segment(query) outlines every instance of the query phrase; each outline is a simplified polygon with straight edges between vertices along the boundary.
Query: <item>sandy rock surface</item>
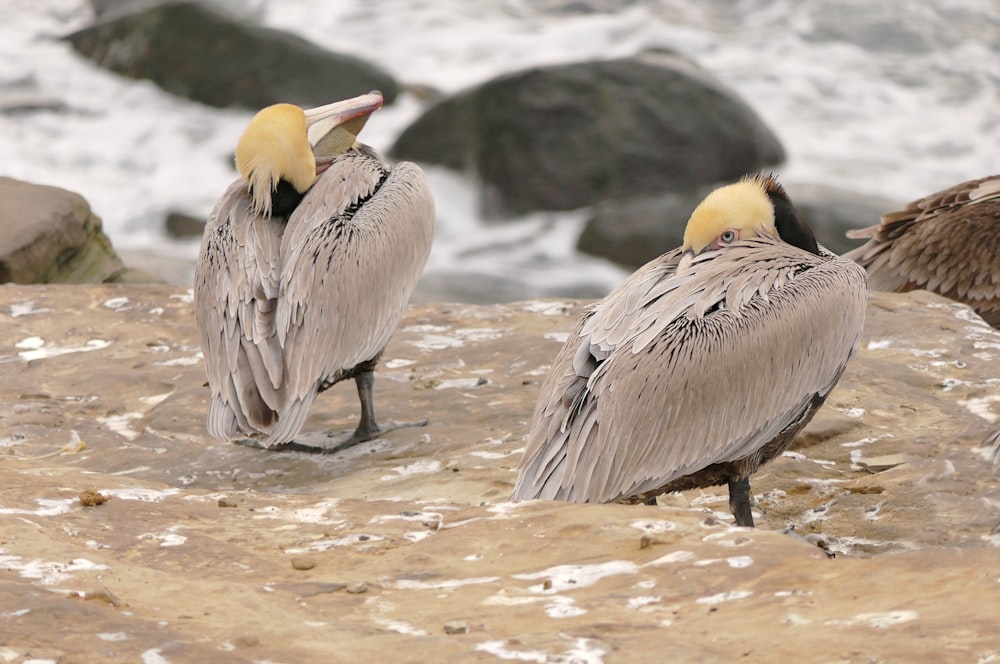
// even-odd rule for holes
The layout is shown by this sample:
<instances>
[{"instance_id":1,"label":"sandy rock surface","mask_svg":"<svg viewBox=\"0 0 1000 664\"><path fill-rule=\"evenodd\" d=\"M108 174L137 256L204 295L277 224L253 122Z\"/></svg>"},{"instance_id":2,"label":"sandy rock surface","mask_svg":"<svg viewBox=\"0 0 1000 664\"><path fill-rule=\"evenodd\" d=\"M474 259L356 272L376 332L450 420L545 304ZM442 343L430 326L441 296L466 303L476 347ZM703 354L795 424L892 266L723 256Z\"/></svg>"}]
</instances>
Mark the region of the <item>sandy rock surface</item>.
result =
<instances>
[{"instance_id":1,"label":"sandy rock surface","mask_svg":"<svg viewBox=\"0 0 1000 664\"><path fill-rule=\"evenodd\" d=\"M660 506L576 505L539 502L507 503L530 414L544 370L581 311L581 302L534 301L505 305L422 305L411 309L388 349L376 382L376 406L382 419L431 418L427 428L403 430L336 456L270 453L212 441L204 432L207 396L188 289L162 286L4 286L0 298L0 661L121 662L491 661L568 662L665 661L903 661L988 662L1000 656L996 619L1000 608L1000 478L982 441L1000 418L1000 336L964 307L926 293L873 296L860 353L825 406L787 454L752 477L757 530L732 528L724 488L661 497ZM308 428L353 428L359 410L352 384L343 384L320 396ZM793 525L800 539L781 533Z\"/></svg>"}]
</instances>

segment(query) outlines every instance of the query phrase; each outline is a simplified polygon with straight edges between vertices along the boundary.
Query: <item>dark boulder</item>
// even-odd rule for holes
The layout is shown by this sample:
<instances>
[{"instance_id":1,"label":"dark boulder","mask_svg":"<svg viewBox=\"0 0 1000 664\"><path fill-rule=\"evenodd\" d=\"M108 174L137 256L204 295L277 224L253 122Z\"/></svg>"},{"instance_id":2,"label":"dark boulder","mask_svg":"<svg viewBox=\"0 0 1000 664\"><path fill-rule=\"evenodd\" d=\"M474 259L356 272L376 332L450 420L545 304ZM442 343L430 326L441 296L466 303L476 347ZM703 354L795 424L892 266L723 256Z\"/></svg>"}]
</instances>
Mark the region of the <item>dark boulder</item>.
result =
<instances>
[{"instance_id":1,"label":"dark boulder","mask_svg":"<svg viewBox=\"0 0 1000 664\"><path fill-rule=\"evenodd\" d=\"M846 232L851 229L869 226L879 223L882 214L900 207L899 202L875 196L871 196L820 184L788 184L786 189L797 210L813 230L819 242L835 253L841 254L860 245L863 241L847 239Z\"/></svg>"},{"instance_id":2,"label":"dark boulder","mask_svg":"<svg viewBox=\"0 0 1000 664\"><path fill-rule=\"evenodd\" d=\"M390 152L396 158L435 164L474 174L482 184L481 208L489 216L519 215L534 210L569 210L604 200L673 191L686 191L703 184L732 179L782 161L785 153L777 138L748 105L699 67L677 56L657 52L622 59L540 67L505 75L457 94L435 105L403 132Z\"/></svg>"},{"instance_id":3,"label":"dark boulder","mask_svg":"<svg viewBox=\"0 0 1000 664\"><path fill-rule=\"evenodd\" d=\"M637 268L656 257L682 244L684 229L692 211L711 190L713 186L707 185L686 193L671 193L658 196L648 196L635 199L604 202L594 207L578 240L577 249L582 252L607 259L628 268Z\"/></svg>"},{"instance_id":4,"label":"dark boulder","mask_svg":"<svg viewBox=\"0 0 1000 664\"><path fill-rule=\"evenodd\" d=\"M604 202L594 207L578 240L577 249L585 253L605 258L628 268L636 268L665 252L681 245L685 227L692 211L712 189L729 182L718 183L696 188L686 193L671 193L628 200ZM882 213L900 207L889 200L818 184L793 184L784 186L798 211L814 232L818 241L832 251L841 254L858 245L859 241L846 239L846 230L876 224Z\"/></svg>"},{"instance_id":5,"label":"dark boulder","mask_svg":"<svg viewBox=\"0 0 1000 664\"><path fill-rule=\"evenodd\" d=\"M129 13L112 12L106 19L66 37L78 52L109 70L134 79L149 79L168 92L212 106L255 109L279 102L289 102L309 107L347 98L376 89L382 92L388 105L398 94L399 86L392 76L381 69L354 56L330 52L297 36L281 31L244 23L210 6L196 2L169 2L150 6L140 4L136 11Z\"/></svg>"}]
</instances>

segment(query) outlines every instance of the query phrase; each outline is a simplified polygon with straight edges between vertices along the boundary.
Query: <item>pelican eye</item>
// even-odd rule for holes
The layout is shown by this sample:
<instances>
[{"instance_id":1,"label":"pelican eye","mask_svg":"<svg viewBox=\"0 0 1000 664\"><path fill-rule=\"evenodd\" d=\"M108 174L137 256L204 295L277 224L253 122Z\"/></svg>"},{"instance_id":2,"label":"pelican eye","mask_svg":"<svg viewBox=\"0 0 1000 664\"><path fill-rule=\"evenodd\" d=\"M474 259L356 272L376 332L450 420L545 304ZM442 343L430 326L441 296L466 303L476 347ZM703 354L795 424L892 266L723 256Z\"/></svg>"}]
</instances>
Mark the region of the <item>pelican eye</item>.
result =
<instances>
[{"instance_id":1,"label":"pelican eye","mask_svg":"<svg viewBox=\"0 0 1000 664\"><path fill-rule=\"evenodd\" d=\"M724 230L720 236L721 243L727 244L731 243L737 239L736 232L732 230Z\"/></svg>"}]
</instances>

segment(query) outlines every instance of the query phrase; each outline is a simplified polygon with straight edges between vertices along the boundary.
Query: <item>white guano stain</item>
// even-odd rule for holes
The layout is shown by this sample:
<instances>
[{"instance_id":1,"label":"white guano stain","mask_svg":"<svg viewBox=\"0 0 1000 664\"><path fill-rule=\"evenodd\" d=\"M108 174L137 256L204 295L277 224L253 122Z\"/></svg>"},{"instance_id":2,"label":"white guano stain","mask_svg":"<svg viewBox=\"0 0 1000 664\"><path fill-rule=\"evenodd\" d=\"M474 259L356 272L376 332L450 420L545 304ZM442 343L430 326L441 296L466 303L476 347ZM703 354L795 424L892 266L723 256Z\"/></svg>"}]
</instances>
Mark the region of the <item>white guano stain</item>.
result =
<instances>
[{"instance_id":1,"label":"white guano stain","mask_svg":"<svg viewBox=\"0 0 1000 664\"><path fill-rule=\"evenodd\" d=\"M162 655L162 649L156 648L154 649L149 649L141 653L141 659L143 664L170 664L170 661Z\"/></svg>"},{"instance_id":2,"label":"white guano stain","mask_svg":"<svg viewBox=\"0 0 1000 664\"><path fill-rule=\"evenodd\" d=\"M127 440L132 441L139 437L140 433L132 428L130 423L143 417L142 413L130 412L104 417L98 417L94 420L103 424L109 429Z\"/></svg>"},{"instance_id":3,"label":"white guano stain","mask_svg":"<svg viewBox=\"0 0 1000 664\"><path fill-rule=\"evenodd\" d=\"M563 344L568 340L569 336L569 332L551 332L543 334L543 339L554 341L558 343Z\"/></svg>"},{"instance_id":4,"label":"white guano stain","mask_svg":"<svg viewBox=\"0 0 1000 664\"><path fill-rule=\"evenodd\" d=\"M873 339L868 342L866 349L869 350L881 350L890 348L893 342L891 339L887 339L875 340Z\"/></svg>"},{"instance_id":5,"label":"white guano stain","mask_svg":"<svg viewBox=\"0 0 1000 664\"><path fill-rule=\"evenodd\" d=\"M0 548L0 567L18 572L21 577L31 579L37 579L43 585L49 586L70 579L73 572L88 571L101 571L109 569L106 565L96 563L84 558L76 558L66 563L45 561L38 559L26 561L20 556L8 554Z\"/></svg>"},{"instance_id":6,"label":"white guano stain","mask_svg":"<svg viewBox=\"0 0 1000 664\"><path fill-rule=\"evenodd\" d=\"M159 502L170 496L180 493L181 490L177 488L160 489L149 489L136 487L134 488L121 488L102 490L102 493L125 500L136 500L144 502Z\"/></svg>"},{"instance_id":7,"label":"white guano stain","mask_svg":"<svg viewBox=\"0 0 1000 664\"><path fill-rule=\"evenodd\" d=\"M586 614L586 610L576 605L575 600L568 597L556 595L551 597L545 606L545 611L548 616L555 619L560 619L580 616Z\"/></svg>"},{"instance_id":8,"label":"white guano stain","mask_svg":"<svg viewBox=\"0 0 1000 664\"><path fill-rule=\"evenodd\" d=\"M958 400L957 403L972 414L981 418L990 423L996 422L1000 417L992 411L991 403L1000 402L1000 395L991 395L983 397L975 398L964 400Z\"/></svg>"},{"instance_id":9,"label":"white guano stain","mask_svg":"<svg viewBox=\"0 0 1000 664\"><path fill-rule=\"evenodd\" d=\"M54 516L70 512L74 503L77 502L77 498L65 499L54 499L36 498L35 500L39 507L33 510L20 508L9 508L0 506L0 514L9 515L20 515L41 517Z\"/></svg>"},{"instance_id":10,"label":"white guano stain","mask_svg":"<svg viewBox=\"0 0 1000 664\"><path fill-rule=\"evenodd\" d=\"M696 603L700 604L713 605L736 600L744 599L753 595L753 591L731 591L727 592L719 593L710 596L702 597L695 599Z\"/></svg>"},{"instance_id":11,"label":"white guano stain","mask_svg":"<svg viewBox=\"0 0 1000 664\"><path fill-rule=\"evenodd\" d=\"M28 315L50 312L54 310L47 308L36 308L35 300L29 300L23 302L10 304L8 310L11 318L16 318Z\"/></svg>"},{"instance_id":12,"label":"white guano stain","mask_svg":"<svg viewBox=\"0 0 1000 664\"><path fill-rule=\"evenodd\" d=\"M402 359L392 359L383 363L383 366L388 369L394 369L401 368L412 365L416 363L414 360Z\"/></svg>"},{"instance_id":13,"label":"white guano stain","mask_svg":"<svg viewBox=\"0 0 1000 664\"><path fill-rule=\"evenodd\" d=\"M670 564L690 560L695 557L691 551L678 550L664 555L645 564L644 566L652 566L666 564Z\"/></svg>"},{"instance_id":14,"label":"white guano stain","mask_svg":"<svg viewBox=\"0 0 1000 664\"><path fill-rule=\"evenodd\" d=\"M532 313L537 313L548 316L555 315L560 315L564 313L573 306L571 302L553 301L544 301L535 300L522 303L522 309Z\"/></svg>"},{"instance_id":15,"label":"white guano stain","mask_svg":"<svg viewBox=\"0 0 1000 664\"><path fill-rule=\"evenodd\" d=\"M130 301L128 297L115 297L107 300L102 303L104 307L118 311L122 310L130 304Z\"/></svg>"},{"instance_id":16,"label":"white guano stain","mask_svg":"<svg viewBox=\"0 0 1000 664\"><path fill-rule=\"evenodd\" d=\"M396 466L392 468L396 475L382 475L379 480L385 481L394 480L405 476L438 472L441 467L441 462L436 460L421 460L416 462L402 466Z\"/></svg>"},{"instance_id":17,"label":"white guano stain","mask_svg":"<svg viewBox=\"0 0 1000 664\"><path fill-rule=\"evenodd\" d=\"M662 596L656 595L658 596L641 596L630 598L627 603L627 607L634 610L652 604L658 603L662 601Z\"/></svg>"},{"instance_id":18,"label":"white guano stain","mask_svg":"<svg viewBox=\"0 0 1000 664\"><path fill-rule=\"evenodd\" d=\"M426 636L427 632L421 629L415 627L403 621L380 618L375 619L376 624L391 630L400 634L414 636Z\"/></svg>"},{"instance_id":19,"label":"white guano stain","mask_svg":"<svg viewBox=\"0 0 1000 664\"><path fill-rule=\"evenodd\" d=\"M645 519L631 522L629 526L648 534L655 534L673 531L677 528L675 523L665 520Z\"/></svg>"},{"instance_id":20,"label":"white guano stain","mask_svg":"<svg viewBox=\"0 0 1000 664\"><path fill-rule=\"evenodd\" d=\"M99 639L110 642L118 642L127 640L131 638L127 633L123 632L116 632L112 633L97 633L96 635Z\"/></svg>"},{"instance_id":21,"label":"white guano stain","mask_svg":"<svg viewBox=\"0 0 1000 664\"><path fill-rule=\"evenodd\" d=\"M882 629L913 621L919 617L917 612L906 610L895 610L897 611L863 613L855 615L851 618L844 620L836 620L828 621L824 624L845 625L864 625L878 629Z\"/></svg>"},{"instance_id":22,"label":"white guano stain","mask_svg":"<svg viewBox=\"0 0 1000 664\"><path fill-rule=\"evenodd\" d=\"M563 591L591 586L606 577L624 574L636 574L641 567L632 561L614 560L601 563L586 565L562 565L553 567L534 573L512 575L515 579L529 580L542 579L550 582L547 588L544 582L530 587L528 591L537 594L553 595Z\"/></svg>"},{"instance_id":23,"label":"white guano stain","mask_svg":"<svg viewBox=\"0 0 1000 664\"><path fill-rule=\"evenodd\" d=\"M50 358L73 353L88 352L105 349L111 345L110 341L95 339L89 340L85 346L65 347L47 346L46 341L36 336L26 338L15 344L16 348L24 349L17 356L26 361L31 361Z\"/></svg>"},{"instance_id":24,"label":"white guano stain","mask_svg":"<svg viewBox=\"0 0 1000 664\"><path fill-rule=\"evenodd\" d=\"M451 589L471 585L479 585L494 582L502 578L497 576L491 576L487 577L479 577L463 579L452 579L436 581L421 581L409 579L402 579L395 582L392 587L401 590L430 590Z\"/></svg>"}]
</instances>

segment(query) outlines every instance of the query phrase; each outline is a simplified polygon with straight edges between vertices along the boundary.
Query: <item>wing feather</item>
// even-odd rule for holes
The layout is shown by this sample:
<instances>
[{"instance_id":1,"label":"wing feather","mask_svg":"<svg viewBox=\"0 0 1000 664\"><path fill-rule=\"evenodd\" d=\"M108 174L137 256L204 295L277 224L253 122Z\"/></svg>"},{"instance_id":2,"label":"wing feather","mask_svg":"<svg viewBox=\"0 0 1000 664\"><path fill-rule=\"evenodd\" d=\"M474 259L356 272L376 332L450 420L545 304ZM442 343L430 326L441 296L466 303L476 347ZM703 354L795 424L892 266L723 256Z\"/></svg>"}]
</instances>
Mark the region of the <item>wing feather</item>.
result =
<instances>
[{"instance_id":1,"label":"wing feather","mask_svg":"<svg viewBox=\"0 0 1000 664\"><path fill-rule=\"evenodd\" d=\"M245 183L237 180L226 190L210 215L200 250L194 281L195 308L212 396L209 418L209 432L218 438L228 440L266 433L273 421L275 414L282 406L283 365L274 325L280 265L281 220L266 219L251 213Z\"/></svg>"}]
</instances>

